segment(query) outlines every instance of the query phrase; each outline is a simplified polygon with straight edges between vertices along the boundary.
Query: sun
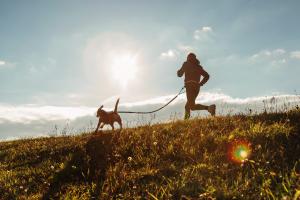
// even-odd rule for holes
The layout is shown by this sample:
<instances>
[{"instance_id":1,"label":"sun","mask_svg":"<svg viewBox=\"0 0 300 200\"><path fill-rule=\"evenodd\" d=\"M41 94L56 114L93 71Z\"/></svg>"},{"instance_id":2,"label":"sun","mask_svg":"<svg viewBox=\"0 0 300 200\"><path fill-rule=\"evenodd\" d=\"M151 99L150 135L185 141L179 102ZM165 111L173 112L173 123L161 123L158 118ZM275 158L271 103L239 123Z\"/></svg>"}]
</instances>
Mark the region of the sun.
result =
<instances>
[{"instance_id":1,"label":"sun","mask_svg":"<svg viewBox=\"0 0 300 200\"><path fill-rule=\"evenodd\" d=\"M136 54L128 53L120 53L122 54L118 54L112 59L111 68L112 75L114 80L118 82L123 88L127 87L128 83L136 78L137 68L137 56Z\"/></svg>"}]
</instances>

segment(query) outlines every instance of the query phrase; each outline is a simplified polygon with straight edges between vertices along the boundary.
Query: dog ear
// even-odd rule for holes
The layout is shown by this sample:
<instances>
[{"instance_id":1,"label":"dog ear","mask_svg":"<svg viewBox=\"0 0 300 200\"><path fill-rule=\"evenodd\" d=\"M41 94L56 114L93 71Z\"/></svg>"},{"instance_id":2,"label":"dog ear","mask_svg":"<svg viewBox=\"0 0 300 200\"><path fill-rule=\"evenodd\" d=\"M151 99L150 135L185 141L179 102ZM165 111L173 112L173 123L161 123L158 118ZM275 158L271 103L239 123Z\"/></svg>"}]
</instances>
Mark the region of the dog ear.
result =
<instances>
[{"instance_id":1,"label":"dog ear","mask_svg":"<svg viewBox=\"0 0 300 200\"><path fill-rule=\"evenodd\" d=\"M104 106L102 104L99 109L101 110Z\"/></svg>"}]
</instances>

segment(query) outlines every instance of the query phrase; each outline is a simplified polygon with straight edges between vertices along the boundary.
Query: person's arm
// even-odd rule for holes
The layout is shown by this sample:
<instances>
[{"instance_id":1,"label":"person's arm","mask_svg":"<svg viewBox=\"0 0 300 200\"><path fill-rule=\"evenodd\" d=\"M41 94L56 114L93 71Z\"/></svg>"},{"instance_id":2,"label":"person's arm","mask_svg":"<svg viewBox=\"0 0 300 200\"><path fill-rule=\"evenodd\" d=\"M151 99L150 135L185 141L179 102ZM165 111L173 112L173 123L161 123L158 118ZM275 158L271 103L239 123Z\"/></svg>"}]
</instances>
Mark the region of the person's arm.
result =
<instances>
[{"instance_id":1,"label":"person's arm","mask_svg":"<svg viewBox=\"0 0 300 200\"><path fill-rule=\"evenodd\" d=\"M200 86L202 86L208 81L210 76L209 75L202 67L200 74L201 72L201 74L203 77L204 78L200 81L199 85L200 83Z\"/></svg>"},{"instance_id":2,"label":"person's arm","mask_svg":"<svg viewBox=\"0 0 300 200\"><path fill-rule=\"evenodd\" d=\"M182 77L184 73L184 68L185 64L183 64L181 68L177 71L177 75L178 77Z\"/></svg>"}]
</instances>

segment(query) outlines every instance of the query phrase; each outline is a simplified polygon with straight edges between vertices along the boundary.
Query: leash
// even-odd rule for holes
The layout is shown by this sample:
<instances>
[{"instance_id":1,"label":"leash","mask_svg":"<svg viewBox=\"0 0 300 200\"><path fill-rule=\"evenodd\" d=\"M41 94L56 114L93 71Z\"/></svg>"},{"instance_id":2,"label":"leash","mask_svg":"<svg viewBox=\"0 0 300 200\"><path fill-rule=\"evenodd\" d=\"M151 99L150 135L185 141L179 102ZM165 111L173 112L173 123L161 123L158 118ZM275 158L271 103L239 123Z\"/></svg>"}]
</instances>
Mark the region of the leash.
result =
<instances>
[{"instance_id":1,"label":"leash","mask_svg":"<svg viewBox=\"0 0 300 200\"><path fill-rule=\"evenodd\" d=\"M159 111L167 106L172 102L180 95L186 92L184 90L185 87L186 86L182 87L178 94L171 99L171 100L161 107L155 110L146 112L132 111L118 111L118 113L122 113L137 114L149 114L154 113Z\"/></svg>"}]
</instances>

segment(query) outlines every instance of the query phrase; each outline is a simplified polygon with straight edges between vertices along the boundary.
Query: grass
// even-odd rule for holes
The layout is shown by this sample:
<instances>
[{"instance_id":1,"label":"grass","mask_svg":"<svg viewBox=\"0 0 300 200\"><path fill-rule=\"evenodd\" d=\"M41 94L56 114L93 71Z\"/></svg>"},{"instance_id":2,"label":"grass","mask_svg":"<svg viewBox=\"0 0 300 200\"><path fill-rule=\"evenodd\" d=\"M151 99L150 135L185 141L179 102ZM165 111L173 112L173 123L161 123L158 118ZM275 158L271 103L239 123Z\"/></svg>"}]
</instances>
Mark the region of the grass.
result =
<instances>
[{"instance_id":1,"label":"grass","mask_svg":"<svg viewBox=\"0 0 300 200\"><path fill-rule=\"evenodd\" d=\"M194 119L187 121L175 121L170 123L124 129L121 133L107 131L96 134L84 133L78 136L68 136L19 140L0 143L0 199L296 199L300 197L300 114L298 110L281 113L264 114L250 116L241 115L200 119ZM234 162L228 157L228 149L239 141L247 141L252 153L240 163Z\"/></svg>"}]
</instances>

